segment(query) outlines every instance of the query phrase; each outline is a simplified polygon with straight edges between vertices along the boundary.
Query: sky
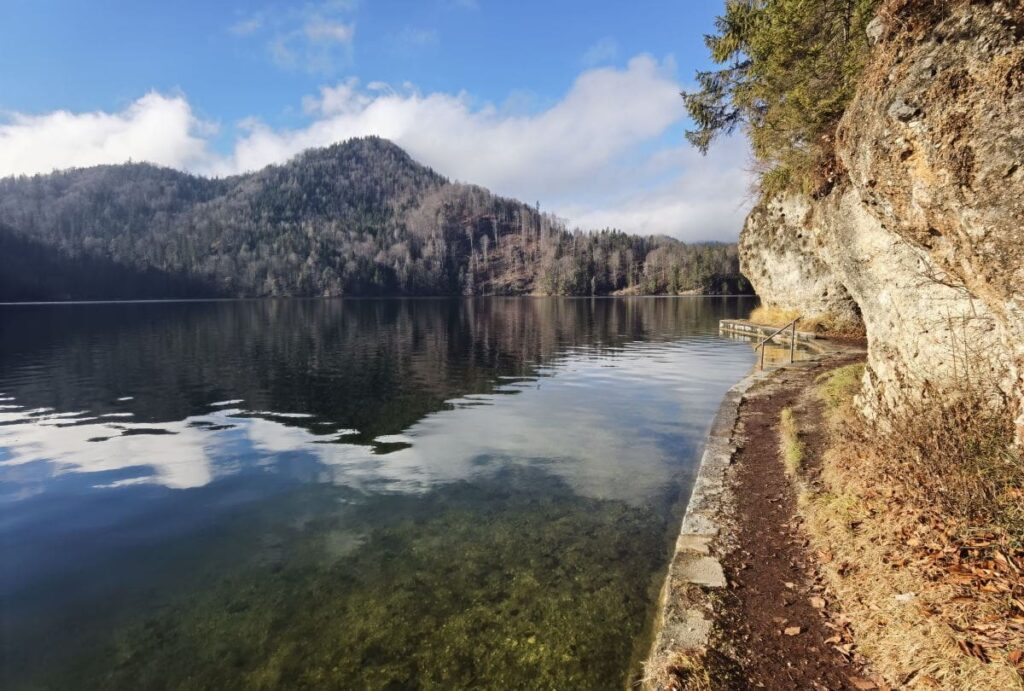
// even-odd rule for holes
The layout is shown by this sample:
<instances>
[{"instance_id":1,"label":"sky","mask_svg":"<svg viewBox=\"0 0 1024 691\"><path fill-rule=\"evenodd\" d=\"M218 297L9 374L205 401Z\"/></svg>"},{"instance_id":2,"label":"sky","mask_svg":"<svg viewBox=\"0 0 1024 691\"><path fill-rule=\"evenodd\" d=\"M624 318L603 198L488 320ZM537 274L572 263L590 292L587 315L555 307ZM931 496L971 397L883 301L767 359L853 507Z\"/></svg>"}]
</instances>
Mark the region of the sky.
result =
<instances>
[{"instance_id":1,"label":"sky","mask_svg":"<svg viewBox=\"0 0 1024 691\"><path fill-rule=\"evenodd\" d=\"M286 161L303 150L373 133L387 138L450 179L483 185L497 193L534 203L584 229L615 227L631 232L671 235L684 240L735 240L750 202L749 147L740 135L720 141L704 158L684 141L687 120L679 92L692 86L695 70L710 68L702 38L711 31L723 0L547 0L314 0L307 2L0 0L0 177L131 160L150 162L208 176L231 175Z\"/></svg>"}]
</instances>

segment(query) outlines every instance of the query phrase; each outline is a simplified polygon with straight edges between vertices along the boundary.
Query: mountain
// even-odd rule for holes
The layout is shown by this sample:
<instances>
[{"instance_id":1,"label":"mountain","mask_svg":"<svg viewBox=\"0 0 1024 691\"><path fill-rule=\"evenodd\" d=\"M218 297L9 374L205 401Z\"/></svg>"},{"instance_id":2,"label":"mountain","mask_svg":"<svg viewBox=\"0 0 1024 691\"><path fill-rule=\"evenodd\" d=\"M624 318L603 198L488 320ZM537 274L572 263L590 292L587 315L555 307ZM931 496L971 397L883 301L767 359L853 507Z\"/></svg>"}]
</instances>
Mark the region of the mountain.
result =
<instances>
[{"instance_id":1,"label":"mountain","mask_svg":"<svg viewBox=\"0 0 1024 691\"><path fill-rule=\"evenodd\" d=\"M558 218L476 186L452 183L384 139L369 136L306 152L288 162L243 175L214 180L148 164L109 165L0 180L0 300L169 298L206 297L541 294L576 295L627 293L742 292L750 289L739 273L736 246L717 243L688 245L665 237L640 237L606 229L597 233L569 232Z\"/></svg>"}]
</instances>

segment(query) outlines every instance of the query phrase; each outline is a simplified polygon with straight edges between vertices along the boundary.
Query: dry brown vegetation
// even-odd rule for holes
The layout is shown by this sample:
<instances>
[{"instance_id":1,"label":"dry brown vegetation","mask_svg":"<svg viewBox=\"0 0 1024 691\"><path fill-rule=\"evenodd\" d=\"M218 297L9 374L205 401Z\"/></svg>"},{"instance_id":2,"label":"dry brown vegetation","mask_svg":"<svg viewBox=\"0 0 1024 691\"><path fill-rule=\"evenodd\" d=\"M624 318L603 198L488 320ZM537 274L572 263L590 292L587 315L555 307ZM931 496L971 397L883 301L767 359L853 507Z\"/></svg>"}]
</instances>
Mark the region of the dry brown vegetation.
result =
<instances>
[{"instance_id":1,"label":"dry brown vegetation","mask_svg":"<svg viewBox=\"0 0 1024 691\"><path fill-rule=\"evenodd\" d=\"M792 409L788 407L782 411L780 419L780 450L787 475L795 478L800 470L804 454L804 444L800 439Z\"/></svg>"},{"instance_id":2,"label":"dry brown vegetation","mask_svg":"<svg viewBox=\"0 0 1024 691\"><path fill-rule=\"evenodd\" d=\"M819 476L805 485L800 505L831 594L853 632L856 648L835 642L842 653L869 657L874 670L896 687L958 689L1023 689L1024 667L1024 496L1021 457L1012 447L1013 431L1007 415L968 390L954 400L934 398L899 415L884 435L859 419L851 406L862 366L836 369L820 382L819 396L825 403L829 449L824 452Z\"/></svg>"},{"instance_id":3,"label":"dry brown vegetation","mask_svg":"<svg viewBox=\"0 0 1024 691\"><path fill-rule=\"evenodd\" d=\"M735 662L713 648L707 648L700 650L674 653L665 664L658 667L655 674L645 678L644 682L645 688L660 689L664 691L729 691L743 687L743 677Z\"/></svg>"},{"instance_id":4,"label":"dry brown vegetation","mask_svg":"<svg viewBox=\"0 0 1024 691\"><path fill-rule=\"evenodd\" d=\"M847 320L838 319L830 315L815 315L811 316L801 315L799 311L772 307L762 305L754 309L749 317L749 321L757 324L780 327L790 323L794 318L801 317L796 328L801 331L811 332L823 335L853 338L860 338L864 336L864 330L863 325L851 323Z\"/></svg>"}]
</instances>

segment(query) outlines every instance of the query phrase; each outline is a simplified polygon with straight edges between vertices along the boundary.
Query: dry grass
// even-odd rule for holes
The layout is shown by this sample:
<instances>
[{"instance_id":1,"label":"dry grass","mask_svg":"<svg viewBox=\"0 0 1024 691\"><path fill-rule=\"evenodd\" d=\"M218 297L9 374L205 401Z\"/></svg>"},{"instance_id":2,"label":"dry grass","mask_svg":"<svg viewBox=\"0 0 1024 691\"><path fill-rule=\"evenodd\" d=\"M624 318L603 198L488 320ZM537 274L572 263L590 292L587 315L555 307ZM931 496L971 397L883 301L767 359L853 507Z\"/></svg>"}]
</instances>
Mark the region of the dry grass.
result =
<instances>
[{"instance_id":1,"label":"dry grass","mask_svg":"<svg viewBox=\"0 0 1024 691\"><path fill-rule=\"evenodd\" d=\"M819 385L818 394L825 402L829 410L834 410L847 404L859 390L865 367L863 363L857 363L837 368L819 377L817 381Z\"/></svg>"},{"instance_id":2,"label":"dry grass","mask_svg":"<svg viewBox=\"0 0 1024 691\"><path fill-rule=\"evenodd\" d=\"M660 670L657 677L649 677L644 680L644 688L657 689L661 691L736 691L743 688L742 675L734 662L714 649L707 649L674 654Z\"/></svg>"},{"instance_id":3,"label":"dry grass","mask_svg":"<svg viewBox=\"0 0 1024 691\"><path fill-rule=\"evenodd\" d=\"M849 322L827 314L811 315L803 315L798 311L765 306L762 305L754 309L749 317L749 321L761 325L781 327L789 323L795 318L800 317L797 327L800 331L810 332L825 335L860 338L864 336L864 330L862 325Z\"/></svg>"},{"instance_id":4,"label":"dry grass","mask_svg":"<svg viewBox=\"0 0 1024 691\"><path fill-rule=\"evenodd\" d=\"M1012 536L1024 537L1021 492L1024 481L1024 467L1019 452L1013 449L1014 429L1009 411L992 411L985 400L968 389L955 399L911 406L894 422L892 433L878 439L877 448L885 458L881 471L894 482L900 481L910 499L920 506L934 506L945 515L956 517L965 525L996 527Z\"/></svg>"},{"instance_id":5,"label":"dry grass","mask_svg":"<svg viewBox=\"0 0 1024 691\"><path fill-rule=\"evenodd\" d=\"M1024 689L1020 666L1024 647L1024 553L1020 548L1020 458L1008 451L1008 416L987 412L968 396L914 411L894 421L892 432L883 436L864 426L851 407L858 371L842 367L820 382L820 394L827 405L830 447L825 453L817 484L800 502L814 550L818 551L827 586L854 635L856 647L836 646L845 654L867 656L875 670L896 687L930 689Z\"/></svg>"},{"instance_id":6,"label":"dry grass","mask_svg":"<svg viewBox=\"0 0 1024 691\"><path fill-rule=\"evenodd\" d=\"M763 325L780 327L801 316L799 312L795 310L790 310L766 306L762 305L755 308L750 314L749 321Z\"/></svg>"},{"instance_id":7,"label":"dry grass","mask_svg":"<svg viewBox=\"0 0 1024 691\"><path fill-rule=\"evenodd\" d=\"M793 412L791 408L786 408L781 412L780 421L780 448L786 472L789 476L795 478L801 470L805 449L804 444L800 439Z\"/></svg>"}]
</instances>

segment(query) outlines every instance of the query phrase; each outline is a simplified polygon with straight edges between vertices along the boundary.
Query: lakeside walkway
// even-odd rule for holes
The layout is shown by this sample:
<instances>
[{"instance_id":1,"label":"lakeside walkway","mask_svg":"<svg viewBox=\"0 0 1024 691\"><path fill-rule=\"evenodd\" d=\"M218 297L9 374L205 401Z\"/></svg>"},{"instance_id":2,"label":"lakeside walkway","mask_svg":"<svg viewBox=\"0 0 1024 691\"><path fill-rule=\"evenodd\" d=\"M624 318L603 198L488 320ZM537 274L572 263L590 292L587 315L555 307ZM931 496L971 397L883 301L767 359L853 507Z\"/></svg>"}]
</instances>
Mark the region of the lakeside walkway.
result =
<instances>
[{"instance_id":1,"label":"lakeside walkway","mask_svg":"<svg viewBox=\"0 0 1024 691\"><path fill-rule=\"evenodd\" d=\"M645 677L645 688L661 691L691 689L765 688L878 689L856 662L841 654L836 646L845 643L843 629L828 610L813 555L809 554L798 516L796 492L785 472L780 450L778 424L782 409L793 406L823 373L862 358L861 352L816 342L826 348L813 359L750 374L727 393L712 426L661 596L661 612Z\"/></svg>"}]
</instances>

